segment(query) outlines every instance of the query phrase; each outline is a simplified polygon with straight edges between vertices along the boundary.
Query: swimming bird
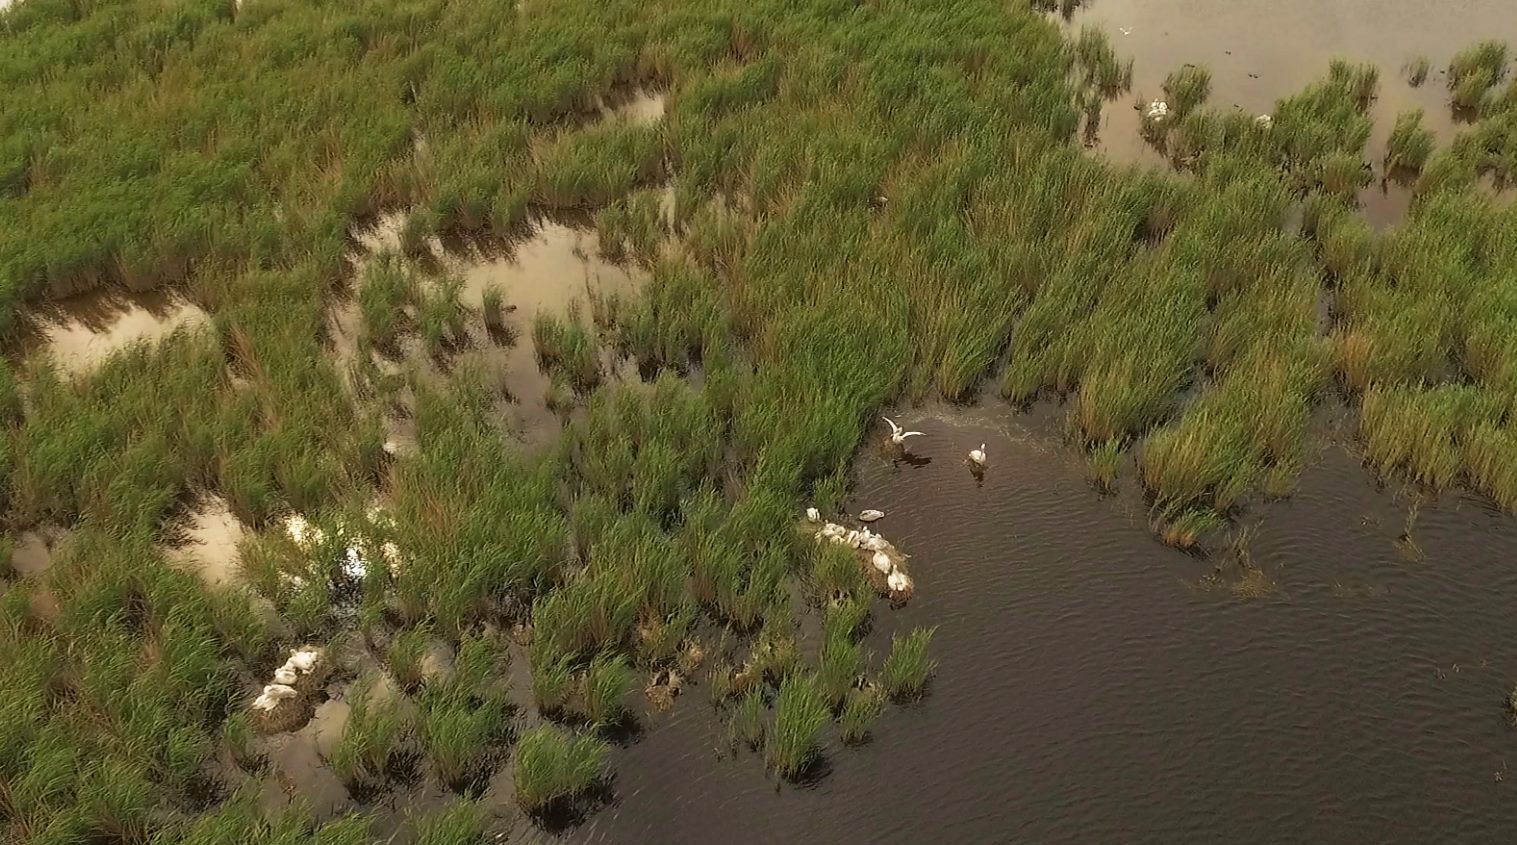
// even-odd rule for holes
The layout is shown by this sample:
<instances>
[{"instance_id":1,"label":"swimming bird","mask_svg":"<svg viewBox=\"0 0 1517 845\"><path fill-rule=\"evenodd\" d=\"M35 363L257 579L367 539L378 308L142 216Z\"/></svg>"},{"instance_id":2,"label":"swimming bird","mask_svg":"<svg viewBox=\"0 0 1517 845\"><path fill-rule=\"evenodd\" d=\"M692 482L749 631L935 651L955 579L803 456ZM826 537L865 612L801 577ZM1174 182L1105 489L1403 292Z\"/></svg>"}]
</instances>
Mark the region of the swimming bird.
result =
<instances>
[{"instance_id":1,"label":"swimming bird","mask_svg":"<svg viewBox=\"0 0 1517 845\"><path fill-rule=\"evenodd\" d=\"M906 431L891 419L887 417L882 417L890 426L892 430L890 440L893 445L904 447L906 438L913 436L921 436L925 433L917 431Z\"/></svg>"},{"instance_id":2,"label":"swimming bird","mask_svg":"<svg viewBox=\"0 0 1517 845\"><path fill-rule=\"evenodd\" d=\"M867 509L860 512L858 518L864 522L873 522L885 517L885 512L874 509Z\"/></svg>"},{"instance_id":3,"label":"swimming bird","mask_svg":"<svg viewBox=\"0 0 1517 845\"><path fill-rule=\"evenodd\" d=\"M977 468L983 468L987 461L986 450L986 444L982 443L977 449L972 449L968 454L968 461Z\"/></svg>"}]
</instances>

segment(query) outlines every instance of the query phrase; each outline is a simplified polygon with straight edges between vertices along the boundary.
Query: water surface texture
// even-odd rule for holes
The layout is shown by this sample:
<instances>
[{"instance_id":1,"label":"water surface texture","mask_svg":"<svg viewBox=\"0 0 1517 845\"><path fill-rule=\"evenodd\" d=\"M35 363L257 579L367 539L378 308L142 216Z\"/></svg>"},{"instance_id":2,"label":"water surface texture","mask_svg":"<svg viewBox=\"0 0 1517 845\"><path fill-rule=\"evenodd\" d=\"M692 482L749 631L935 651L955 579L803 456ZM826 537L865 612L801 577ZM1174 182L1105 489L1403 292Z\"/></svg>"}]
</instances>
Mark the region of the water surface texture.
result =
<instances>
[{"instance_id":1,"label":"water surface texture","mask_svg":"<svg viewBox=\"0 0 1517 845\"><path fill-rule=\"evenodd\" d=\"M1128 465L1115 498L1088 489L1073 455L1054 438L1059 422L998 409L954 414L906 413L901 423L929 432L916 449L931 462L914 468L866 454L858 468L855 506L885 509L879 529L911 554L917 595L904 610L877 608L871 640L879 663L891 632L920 624L938 625L932 651L942 664L926 701L884 714L870 746L846 749L829 737L825 774L811 786L776 788L753 753L718 759L725 744L700 689L616 758L616 802L569 835L581 842L1498 842L1517 829L1517 774L1500 779L1508 763L1517 765L1517 734L1509 726L1503 702L1517 672L1510 608L1517 593L1517 521L1463 494L1422 502L1404 490L1379 488L1345 444L1326 442L1292 499L1257 505L1242 517L1256 570L1242 573L1221 551L1206 560L1168 549L1151 538ZM984 441L992 463L981 487L962 464L964 454Z\"/></svg>"}]
</instances>

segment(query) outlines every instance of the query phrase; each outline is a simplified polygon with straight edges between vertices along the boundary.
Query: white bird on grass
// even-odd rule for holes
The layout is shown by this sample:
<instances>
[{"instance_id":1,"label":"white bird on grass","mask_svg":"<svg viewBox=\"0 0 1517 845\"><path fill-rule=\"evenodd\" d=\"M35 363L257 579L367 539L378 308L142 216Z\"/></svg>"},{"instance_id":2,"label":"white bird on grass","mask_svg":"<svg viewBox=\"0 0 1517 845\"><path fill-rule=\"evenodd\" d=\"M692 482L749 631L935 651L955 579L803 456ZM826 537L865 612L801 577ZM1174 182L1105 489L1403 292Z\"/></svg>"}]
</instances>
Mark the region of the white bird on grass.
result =
<instances>
[{"instance_id":1,"label":"white bird on grass","mask_svg":"<svg viewBox=\"0 0 1517 845\"><path fill-rule=\"evenodd\" d=\"M968 460L975 468L983 468L987 461L986 450L985 452L986 444L982 443L977 449L972 449L968 454Z\"/></svg>"},{"instance_id":2,"label":"white bird on grass","mask_svg":"<svg viewBox=\"0 0 1517 845\"><path fill-rule=\"evenodd\" d=\"M913 436L921 436L925 433L917 431L905 431L896 423L888 417L882 417L890 426L892 430L890 437L891 444L904 447L906 438Z\"/></svg>"},{"instance_id":3,"label":"white bird on grass","mask_svg":"<svg viewBox=\"0 0 1517 845\"><path fill-rule=\"evenodd\" d=\"M889 555L882 551L876 551L872 557L872 562L875 568L883 574L889 574L894 570L894 565Z\"/></svg>"},{"instance_id":4,"label":"white bird on grass","mask_svg":"<svg viewBox=\"0 0 1517 845\"><path fill-rule=\"evenodd\" d=\"M814 507L808 507L805 512L806 517L809 522L815 523L820 521L820 515L818 509Z\"/></svg>"}]
</instances>

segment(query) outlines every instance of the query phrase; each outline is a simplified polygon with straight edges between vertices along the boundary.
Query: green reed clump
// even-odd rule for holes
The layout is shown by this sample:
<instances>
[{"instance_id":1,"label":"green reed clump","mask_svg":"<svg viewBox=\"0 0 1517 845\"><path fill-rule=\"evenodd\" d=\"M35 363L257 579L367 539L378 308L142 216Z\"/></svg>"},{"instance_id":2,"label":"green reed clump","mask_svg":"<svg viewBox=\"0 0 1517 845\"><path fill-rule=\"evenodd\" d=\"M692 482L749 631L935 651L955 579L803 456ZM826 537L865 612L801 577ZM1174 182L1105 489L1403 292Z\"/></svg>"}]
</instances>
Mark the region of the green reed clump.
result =
<instances>
[{"instance_id":1,"label":"green reed clump","mask_svg":"<svg viewBox=\"0 0 1517 845\"><path fill-rule=\"evenodd\" d=\"M835 711L841 707L845 699L862 675L868 659L861 643L853 642L851 631L840 628L828 631L820 654L816 676L819 688L829 708Z\"/></svg>"},{"instance_id":2,"label":"green reed clump","mask_svg":"<svg viewBox=\"0 0 1517 845\"><path fill-rule=\"evenodd\" d=\"M482 316L486 329L493 334L505 333L507 329L505 317L506 309L503 299L503 293L499 286L489 285L482 292Z\"/></svg>"},{"instance_id":3,"label":"green reed clump","mask_svg":"<svg viewBox=\"0 0 1517 845\"><path fill-rule=\"evenodd\" d=\"M1155 516L1155 531L1159 536L1161 541L1167 545L1186 550L1197 548L1206 533L1220 527L1224 521L1215 511L1195 508L1181 510L1177 509L1166 509Z\"/></svg>"},{"instance_id":4,"label":"green reed clump","mask_svg":"<svg viewBox=\"0 0 1517 845\"><path fill-rule=\"evenodd\" d=\"M265 761L264 756L258 749L256 744L257 740L246 713L237 713L228 717L221 725L221 737L236 764L246 770L259 770Z\"/></svg>"},{"instance_id":5,"label":"green reed clump","mask_svg":"<svg viewBox=\"0 0 1517 845\"><path fill-rule=\"evenodd\" d=\"M565 320L547 312L539 312L533 321L532 334L535 352L541 367L559 381L579 392L587 392L601 382L601 370L598 343L592 332L576 319Z\"/></svg>"},{"instance_id":6,"label":"green reed clump","mask_svg":"<svg viewBox=\"0 0 1517 845\"><path fill-rule=\"evenodd\" d=\"M515 795L518 803L527 813L539 813L558 803L571 799L588 791L604 774L604 763L608 750L606 744L591 736L574 736L554 726L544 725L522 735L516 744L515 775Z\"/></svg>"},{"instance_id":7,"label":"green reed clump","mask_svg":"<svg viewBox=\"0 0 1517 845\"><path fill-rule=\"evenodd\" d=\"M568 133L542 156L539 166L540 177L534 192L535 201L547 206L561 208L599 208L637 188L656 180L662 169L663 150L658 128L614 121L580 132Z\"/></svg>"},{"instance_id":8,"label":"green reed clump","mask_svg":"<svg viewBox=\"0 0 1517 845\"><path fill-rule=\"evenodd\" d=\"M644 264L652 264L667 233L663 195L659 190L643 189L634 192L625 198L597 211L594 220L601 252L609 257L616 258L626 254Z\"/></svg>"},{"instance_id":9,"label":"green reed clump","mask_svg":"<svg viewBox=\"0 0 1517 845\"><path fill-rule=\"evenodd\" d=\"M887 693L897 699L919 698L925 691L927 683L937 664L927 654L936 628L916 627L906 635L896 634L892 636L892 647L881 670L880 682Z\"/></svg>"},{"instance_id":10,"label":"green reed clump","mask_svg":"<svg viewBox=\"0 0 1517 845\"><path fill-rule=\"evenodd\" d=\"M479 845L484 841L488 815L486 809L479 804L466 798L454 797L440 809L430 810L415 823L415 837L413 841L418 845Z\"/></svg>"},{"instance_id":11,"label":"green reed clump","mask_svg":"<svg viewBox=\"0 0 1517 845\"><path fill-rule=\"evenodd\" d=\"M636 685L636 681L625 657L615 654L601 653L591 660L584 677L582 691L583 714L593 725L612 725L624 719L628 714L626 698Z\"/></svg>"},{"instance_id":12,"label":"green reed clump","mask_svg":"<svg viewBox=\"0 0 1517 845\"><path fill-rule=\"evenodd\" d=\"M885 697L877 687L869 685L851 690L837 718L841 739L847 744L859 744L868 740L873 722L883 711L886 701Z\"/></svg>"},{"instance_id":13,"label":"green reed clump","mask_svg":"<svg viewBox=\"0 0 1517 845\"><path fill-rule=\"evenodd\" d=\"M425 624L401 630L393 637L386 652L386 662L393 677L402 689L412 690L420 686L423 679L422 668L423 660L433 639L433 633L430 627Z\"/></svg>"},{"instance_id":14,"label":"green reed clump","mask_svg":"<svg viewBox=\"0 0 1517 845\"><path fill-rule=\"evenodd\" d=\"M1211 91L1211 76L1209 70L1199 65L1187 64L1167 76L1163 83L1162 87L1171 111L1176 118L1181 118L1205 102Z\"/></svg>"},{"instance_id":15,"label":"green reed clump","mask_svg":"<svg viewBox=\"0 0 1517 845\"><path fill-rule=\"evenodd\" d=\"M416 301L418 294L418 284L410 269L397 254L385 253L372 258L365 269L357 291L359 308L367 335L374 347L388 354L396 352L396 342L406 326L408 317L405 309Z\"/></svg>"},{"instance_id":16,"label":"green reed clump","mask_svg":"<svg viewBox=\"0 0 1517 845\"><path fill-rule=\"evenodd\" d=\"M574 679L572 667L567 659L559 658L540 660L534 656L532 670L533 693L538 706L543 712L552 713L558 711L566 704L572 692Z\"/></svg>"},{"instance_id":17,"label":"green reed clump","mask_svg":"<svg viewBox=\"0 0 1517 845\"><path fill-rule=\"evenodd\" d=\"M1409 60L1405 68L1408 83L1414 88L1419 87L1428 77L1431 67L1429 59L1424 55L1418 55Z\"/></svg>"},{"instance_id":18,"label":"green reed clump","mask_svg":"<svg viewBox=\"0 0 1517 845\"><path fill-rule=\"evenodd\" d=\"M1103 97L1110 98L1130 89L1132 82L1133 62L1129 59L1125 64L1119 60L1105 31L1095 27L1086 26L1081 29L1074 46L1076 60L1084 72L1084 84Z\"/></svg>"},{"instance_id":19,"label":"green reed clump","mask_svg":"<svg viewBox=\"0 0 1517 845\"><path fill-rule=\"evenodd\" d=\"M509 709L504 697L497 694L471 695L465 687L435 691L430 690L422 697L417 730L424 751L441 781L450 785L464 784L488 772L488 767L496 758L497 747L509 734Z\"/></svg>"},{"instance_id":20,"label":"green reed clump","mask_svg":"<svg viewBox=\"0 0 1517 845\"><path fill-rule=\"evenodd\" d=\"M1451 61L1448 71L1448 83L1454 105L1459 108L1473 109L1479 107L1487 92L1503 75L1507 59L1507 46L1503 41L1487 40L1470 46L1458 52Z\"/></svg>"},{"instance_id":21,"label":"green reed clump","mask_svg":"<svg viewBox=\"0 0 1517 845\"><path fill-rule=\"evenodd\" d=\"M385 780L409 731L409 718L398 702L382 691L377 681L370 681L353 690L349 713L342 737L329 762L335 774L349 786L375 787Z\"/></svg>"},{"instance_id":22,"label":"green reed clump","mask_svg":"<svg viewBox=\"0 0 1517 845\"><path fill-rule=\"evenodd\" d=\"M1116 478L1122 461L1123 453L1120 441L1112 438L1089 448L1086 458L1086 479L1093 486L1102 491L1113 491L1116 486Z\"/></svg>"},{"instance_id":23,"label":"green reed clump","mask_svg":"<svg viewBox=\"0 0 1517 845\"><path fill-rule=\"evenodd\" d=\"M1366 164L1358 153L1344 151L1336 151L1325 155L1316 162L1315 180L1318 186L1328 194L1344 199L1352 199L1369 182L1371 174Z\"/></svg>"},{"instance_id":24,"label":"green reed clump","mask_svg":"<svg viewBox=\"0 0 1517 845\"><path fill-rule=\"evenodd\" d=\"M417 305L417 326L428 353L436 357L462 343L466 338L465 322L467 311L459 299L464 281L458 276L445 276L435 280L424 289Z\"/></svg>"},{"instance_id":25,"label":"green reed clump","mask_svg":"<svg viewBox=\"0 0 1517 845\"><path fill-rule=\"evenodd\" d=\"M733 741L745 743L750 749L757 749L763 745L767 728L766 723L767 705L762 688L753 684L739 699L733 711L730 730Z\"/></svg>"},{"instance_id":26,"label":"green reed clump","mask_svg":"<svg viewBox=\"0 0 1517 845\"><path fill-rule=\"evenodd\" d=\"M829 712L824 695L814 675L799 672L788 675L781 684L775 704L775 714L765 745L765 755L768 766L782 777L793 778L802 772L817 753L817 740L819 732L828 720Z\"/></svg>"},{"instance_id":27,"label":"green reed clump","mask_svg":"<svg viewBox=\"0 0 1517 845\"><path fill-rule=\"evenodd\" d=\"M1431 155L1435 145L1434 135L1432 131L1423 126L1423 113L1421 109L1415 109L1399 114L1387 143L1385 166L1388 170L1403 169L1413 172L1420 172Z\"/></svg>"}]
</instances>

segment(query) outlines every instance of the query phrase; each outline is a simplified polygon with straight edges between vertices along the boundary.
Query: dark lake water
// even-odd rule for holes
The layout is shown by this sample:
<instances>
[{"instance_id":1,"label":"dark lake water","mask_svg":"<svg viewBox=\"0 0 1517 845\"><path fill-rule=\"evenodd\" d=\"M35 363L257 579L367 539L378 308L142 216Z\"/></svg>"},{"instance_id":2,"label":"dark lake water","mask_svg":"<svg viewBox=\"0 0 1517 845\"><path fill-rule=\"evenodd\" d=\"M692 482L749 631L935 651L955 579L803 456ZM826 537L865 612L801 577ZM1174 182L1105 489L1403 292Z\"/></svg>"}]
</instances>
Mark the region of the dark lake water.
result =
<instances>
[{"instance_id":1,"label":"dark lake water","mask_svg":"<svg viewBox=\"0 0 1517 845\"><path fill-rule=\"evenodd\" d=\"M922 623L939 626L932 650L942 665L925 702L885 712L868 747L847 749L829 736L826 775L810 786L775 786L755 754L719 757L723 737L700 688L614 758L616 800L566 836L574 842L1510 842L1517 833L1517 771L1497 776L1517 760L1517 734L1508 724L1503 702L1517 677L1517 646L1511 609L1517 597L1517 522L1476 498L1454 493L1426 502L1396 487L1381 489L1331 430L1292 498L1254 505L1239 521L1251 530L1252 577L1241 577L1225 553L1203 559L1168 549L1151 538L1129 464L1120 494L1103 498L1088 487L1073 453L1056 441L1058 411L1019 417L1006 408L904 415L903 423L929 432L917 450L933 461L915 468L866 457L858 468L856 506L886 510L880 530L911 554L918 594L904 610L877 607L872 641L882 657L891 632ZM964 453L985 440L992 466L979 487L961 463Z\"/></svg>"}]
</instances>

